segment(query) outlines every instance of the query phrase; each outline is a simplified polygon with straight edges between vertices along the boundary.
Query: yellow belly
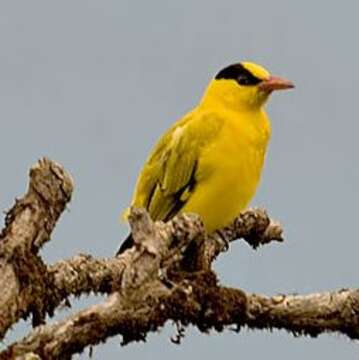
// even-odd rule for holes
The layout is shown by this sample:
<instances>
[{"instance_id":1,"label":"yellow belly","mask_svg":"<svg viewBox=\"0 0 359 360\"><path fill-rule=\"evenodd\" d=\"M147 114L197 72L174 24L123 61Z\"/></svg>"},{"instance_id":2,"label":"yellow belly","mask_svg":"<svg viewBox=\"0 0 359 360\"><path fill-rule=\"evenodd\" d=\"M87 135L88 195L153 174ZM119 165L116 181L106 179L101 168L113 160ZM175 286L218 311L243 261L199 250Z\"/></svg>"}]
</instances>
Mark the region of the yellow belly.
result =
<instances>
[{"instance_id":1,"label":"yellow belly","mask_svg":"<svg viewBox=\"0 0 359 360\"><path fill-rule=\"evenodd\" d=\"M223 129L219 137L217 142L213 143L201 156L198 166L199 171L197 185L185 206L181 212L192 212L200 215L204 223L206 229L209 233L230 224L248 204L254 195L260 179L269 134L265 136L261 133L257 133L255 129L249 129L247 134L243 134L243 124L236 124L233 126L228 126Z\"/></svg>"}]
</instances>

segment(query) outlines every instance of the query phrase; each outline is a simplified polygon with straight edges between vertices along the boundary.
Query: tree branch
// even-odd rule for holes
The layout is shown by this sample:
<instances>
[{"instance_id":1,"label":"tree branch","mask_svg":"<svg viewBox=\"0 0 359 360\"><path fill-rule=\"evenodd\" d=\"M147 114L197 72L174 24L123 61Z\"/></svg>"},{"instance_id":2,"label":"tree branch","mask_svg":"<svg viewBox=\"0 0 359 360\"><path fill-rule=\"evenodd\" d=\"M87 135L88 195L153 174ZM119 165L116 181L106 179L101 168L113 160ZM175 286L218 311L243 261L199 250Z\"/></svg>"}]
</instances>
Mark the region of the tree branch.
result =
<instances>
[{"instance_id":1,"label":"tree branch","mask_svg":"<svg viewBox=\"0 0 359 360\"><path fill-rule=\"evenodd\" d=\"M43 322L47 314L52 315L54 310L71 295L78 295L91 292L110 293L119 288L123 293L140 281L157 273L163 258L177 259L177 263L183 256L182 251L194 237L203 238L205 234L200 220L194 215L181 215L166 224L159 222L154 224L145 212L133 209L131 221L132 231L138 240L136 245L140 252L129 251L119 258L105 259L96 259L88 255L78 255L69 260L47 267L37 252L49 239L56 222L70 199L73 189L73 181L70 175L58 164L47 159L42 159L30 169L30 181L27 193L20 199L16 201L12 209L8 211L5 220L5 227L0 234L0 286L4 291L0 298L0 339L4 336L9 327L20 319L32 314L34 326ZM263 221L269 223L269 217L260 210L252 210L240 216L240 226L234 224L236 230L226 232L227 241L232 241L236 235L245 234L260 233ZM220 245L215 250L219 251Z\"/></svg>"},{"instance_id":2,"label":"tree branch","mask_svg":"<svg viewBox=\"0 0 359 360\"><path fill-rule=\"evenodd\" d=\"M183 326L190 324L197 326L200 331L207 332L212 329L221 331L228 326L238 330L243 326L260 329L285 329L295 334L317 335L324 332L339 332L353 339L359 339L359 290L342 290L337 292L307 295L284 295L272 297L246 293L241 290L219 286L216 276L211 269L213 261L219 253L226 250L232 241L242 237L253 248L275 241L283 241L281 225L270 220L265 210L250 209L241 214L231 225L211 235L206 234L199 218L195 215L185 214L177 216L167 223L153 222L144 210L133 208L129 219L135 246L117 257L108 259L100 259L81 254L49 266L43 263L38 251L50 238L50 234L71 196L74 182L61 166L44 158L30 170L30 184L27 194L15 203L14 207L7 213L4 230L0 233L0 288L4 290L0 295L0 338L4 336L8 328L20 319L32 314L35 329L22 340L13 344L0 354L0 359L24 359L32 353L43 359L70 359L73 354L117 334L122 335L123 343L145 340L147 333L161 328L169 319ZM44 323L46 314L52 315L54 309L71 296L90 292L111 294L105 302L90 307L72 315L65 320L48 325L35 326Z\"/></svg>"},{"instance_id":3,"label":"tree branch","mask_svg":"<svg viewBox=\"0 0 359 360\"><path fill-rule=\"evenodd\" d=\"M251 328L255 328L260 329L265 328L270 329L274 328L281 329L285 329L291 332L295 335L308 335L315 337L322 333L329 332L336 332L344 334L353 339L359 339L359 289L343 289L338 291L332 292L316 293L308 295L278 295L273 297L269 297L253 294L248 297L248 310L249 320L247 325Z\"/></svg>"},{"instance_id":4,"label":"tree branch","mask_svg":"<svg viewBox=\"0 0 359 360\"><path fill-rule=\"evenodd\" d=\"M32 312L34 325L41 323L44 319L46 311L52 314L54 308L52 304L54 297L48 284L52 282L48 275L45 265L37 254L42 245L49 240L52 231L60 215L71 197L73 186L73 182L69 174L65 172L61 166L44 158L30 169L30 182L26 195L15 202L11 210L6 213L5 226L0 235L0 288L2 292L0 298L0 339L4 336L8 328L21 318L25 318Z\"/></svg>"},{"instance_id":5,"label":"tree branch","mask_svg":"<svg viewBox=\"0 0 359 360\"><path fill-rule=\"evenodd\" d=\"M152 282L141 290L141 296L131 296L125 303L118 293L113 294L104 303L92 306L60 322L50 325L37 327L32 333L0 354L0 359L14 359L18 356L31 352L38 354L43 359L70 359L72 354L83 350L85 346L97 344L116 334L122 334L124 344L133 341L145 341L148 333L159 329L170 319L184 326L192 324L202 332L208 333L212 329L221 332L227 328L238 331L245 326L252 329L285 329L296 335L316 336L324 332L340 332L354 339L359 339L359 290L343 290L336 292L302 296L298 295L285 295L270 297L252 294L246 294L241 290L218 286L214 272L199 272L185 275L171 290L159 282Z\"/></svg>"}]
</instances>

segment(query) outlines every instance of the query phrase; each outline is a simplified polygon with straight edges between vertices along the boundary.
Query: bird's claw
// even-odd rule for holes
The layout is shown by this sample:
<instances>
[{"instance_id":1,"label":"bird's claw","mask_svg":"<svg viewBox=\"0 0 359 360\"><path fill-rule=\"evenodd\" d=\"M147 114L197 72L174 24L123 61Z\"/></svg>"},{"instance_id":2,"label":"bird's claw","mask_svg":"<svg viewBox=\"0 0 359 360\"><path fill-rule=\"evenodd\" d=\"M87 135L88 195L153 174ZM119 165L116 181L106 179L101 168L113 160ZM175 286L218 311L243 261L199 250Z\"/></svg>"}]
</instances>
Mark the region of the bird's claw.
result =
<instances>
[{"instance_id":1,"label":"bird's claw","mask_svg":"<svg viewBox=\"0 0 359 360\"><path fill-rule=\"evenodd\" d=\"M221 247L222 247L224 252L228 251L229 249L229 245L230 243L224 231L222 230L217 230L216 232L218 236L218 238L221 243Z\"/></svg>"}]
</instances>

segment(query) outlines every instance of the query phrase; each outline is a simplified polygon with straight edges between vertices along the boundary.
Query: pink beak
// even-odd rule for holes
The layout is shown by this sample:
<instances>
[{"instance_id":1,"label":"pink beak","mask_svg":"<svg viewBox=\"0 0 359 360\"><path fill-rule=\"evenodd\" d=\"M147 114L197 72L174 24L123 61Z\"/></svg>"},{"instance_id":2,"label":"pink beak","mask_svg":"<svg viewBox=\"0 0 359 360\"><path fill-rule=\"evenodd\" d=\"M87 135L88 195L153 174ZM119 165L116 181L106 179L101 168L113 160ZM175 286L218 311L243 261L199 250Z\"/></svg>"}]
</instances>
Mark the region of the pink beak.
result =
<instances>
[{"instance_id":1,"label":"pink beak","mask_svg":"<svg viewBox=\"0 0 359 360\"><path fill-rule=\"evenodd\" d=\"M290 89L295 87L293 83L291 81L278 77L274 76L270 76L268 79L263 81L259 86L260 89L264 91L269 92L276 90L281 90Z\"/></svg>"}]
</instances>

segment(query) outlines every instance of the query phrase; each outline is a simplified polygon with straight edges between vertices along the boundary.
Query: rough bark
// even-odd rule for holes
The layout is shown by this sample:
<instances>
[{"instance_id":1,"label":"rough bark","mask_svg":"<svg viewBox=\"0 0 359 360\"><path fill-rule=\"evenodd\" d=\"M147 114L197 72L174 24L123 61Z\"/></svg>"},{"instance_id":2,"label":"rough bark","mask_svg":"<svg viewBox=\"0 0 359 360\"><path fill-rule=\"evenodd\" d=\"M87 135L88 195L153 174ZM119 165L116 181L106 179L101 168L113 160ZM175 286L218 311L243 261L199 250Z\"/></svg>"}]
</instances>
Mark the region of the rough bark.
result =
<instances>
[{"instance_id":1,"label":"rough bark","mask_svg":"<svg viewBox=\"0 0 359 360\"><path fill-rule=\"evenodd\" d=\"M42 245L48 241L59 217L71 197L73 186L73 182L71 178L58 163L43 159L31 168L29 186L26 195L15 201L15 205L7 213L5 219L5 226L0 235L0 286L2 290L0 298L0 339L4 336L8 328L21 318L25 318L31 313L33 317L33 324L36 325L44 321L46 313L52 314L53 310L54 295L49 285L52 281L50 273L46 270L46 266L38 255L38 251Z\"/></svg>"},{"instance_id":2,"label":"rough bark","mask_svg":"<svg viewBox=\"0 0 359 360\"><path fill-rule=\"evenodd\" d=\"M227 328L238 331L244 326L253 329L286 329L296 335L308 335L314 337L323 332L340 332L354 339L358 339L358 330L359 290L341 290L337 292L307 295L286 295L267 297L255 294L247 294L240 290L218 286L216 276L211 272L196 272L180 277L173 288L166 287L163 283L156 281L147 284L140 292L129 297L125 301L118 292L110 296L104 303L92 306L60 322L50 325L39 326L23 340L14 344L0 355L0 359L8 359L31 352L39 354L42 359L70 359L72 353L81 351L89 344L94 345L105 340L110 336L122 334L124 344L133 341L145 341L147 333L160 329L169 320L173 320L183 328L191 323L201 331L207 333L212 329L221 332Z\"/></svg>"},{"instance_id":3,"label":"rough bark","mask_svg":"<svg viewBox=\"0 0 359 360\"><path fill-rule=\"evenodd\" d=\"M45 265L38 253L39 249L50 239L51 232L70 198L73 188L73 182L69 174L59 165L44 158L30 170L30 184L27 194L17 202L5 217L5 226L0 237L0 338L4 337L8 328L20 319L32 314L34 329L23 339L11 345L0 354L0 359L70 359L74 353L80 352L87 346L103 342L110 336L120 334L124 343L146 339L147 333L157 330L169 320L175 321L179 327L177 341L181 338L185 326L192 323L201 331L232 329L239 330L244 326L255 329L285 329L297 335L316 335L326 332L339 332L353 339L359 339L359 290L341 290L336 292L307 295L285 295L269 297L220 286L211 266L217 255L228 248L231 241L242 238L253 248L275 241L282 241L282 230L279 224L270 220L264 210L250 209L243 213L228 227L210 236L206 234L199 218L195 215L183 214L166 223L152 221L144 210L132 209L130 223L135 245L120 256L106 259L95 258L89 255L80 254L52 265ZM73 314L63 321L43 325L47 315L52 315L55 308L68 301L71 295L91 293L109 293L106 301Z\"/></svg>"}]
</instances>

